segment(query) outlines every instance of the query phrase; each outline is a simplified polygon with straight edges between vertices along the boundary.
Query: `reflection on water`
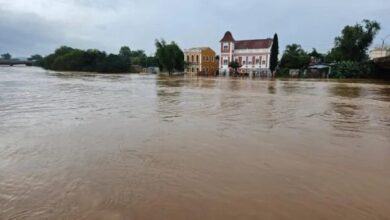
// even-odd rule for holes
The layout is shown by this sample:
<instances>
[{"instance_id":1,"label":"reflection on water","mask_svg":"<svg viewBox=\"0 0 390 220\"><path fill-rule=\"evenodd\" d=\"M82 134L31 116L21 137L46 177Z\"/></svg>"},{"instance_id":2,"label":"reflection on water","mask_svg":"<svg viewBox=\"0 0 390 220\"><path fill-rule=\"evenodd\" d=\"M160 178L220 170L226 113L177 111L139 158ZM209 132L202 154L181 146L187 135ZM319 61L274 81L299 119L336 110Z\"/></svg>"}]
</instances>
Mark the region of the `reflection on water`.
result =
<instances>
[{"instance_id":1,"label":"reflection on water","mask_svg":"<svg viewBox=\"0 0 390 220\"><path fill-rule=\"evenodd\" d=\"M383 101L390 102L390 96L387 94L390 94L390 88L386 87L382 88L379 88L375 91L376 90L372 91L376 94L375 95L373 98L377 100Z\"/></svg>"},{"instance_id":2,"label":"reflection on water","mask_svg":"<svg viewBox=\"0 0 390 220\"><path fill-rule=\"evenodd\" d=\"M276 85L275 81L270 81L268 84L268 92L271 94L276 94Z\"/></svg>"},{"instance_id":3,"label":"reflection on water","mask_svg":"<svg viewBox=\"0 0 390 220\"><path fill-rule=\"evenodd\" d=\"M330 103L334 114L330 115L329 120L332 121L332 125L336 128L336 131L341 131L342 135L351 135L346 131L356 132L365 131L365 126L369 121L369 116L365 114L359 106L351 104L341 103Z\"/></svg>"},{"instance_id":4,"label":"reflection on water","mask_svg":"<svg viewBox=\"0 0 390 220\"><path fill-rule=\"evenodd\" d=\"M362 97L363 90L361 85L355 85L340 83L328 88L331 94L336 97L342 97L346 99L338 99L331 102L331 109L327 111L328 115L327 120L329 120L336 129L335 131L338 132L338 135L356 137L362 131L366 130L365 124L369 123L369 113L364 111L363 107L365 103L351 101L350 99Z\"/></svg>"},{"instance_id":5,"label":"reflection on water","mask_svg":"<svg viewBox=\"0 0 390 220\"><path fill-rule=\"evenodd\" d=\"M337 84L332 87L330 87L330 91L334 96L338 96L350 98L357 98L361 96L362 88L361 89L360 85L350 85L342 83L338 83L340 84Z\"/></svg>"},{"instance_id":6,"label":"reflection on water","mask_svg":"<svg viewBox=\"0 0 390 220\"><path fill-rule=\"evenodd\" d=\"M390 85L383 82L290 80L258 80L219 78L177 77L173 78L150 76L46 72L36 68L7 68L0 69L0 219L225 219L387 219L390 214L388 207L390 194Z\"/></svg>"}]
</instances>

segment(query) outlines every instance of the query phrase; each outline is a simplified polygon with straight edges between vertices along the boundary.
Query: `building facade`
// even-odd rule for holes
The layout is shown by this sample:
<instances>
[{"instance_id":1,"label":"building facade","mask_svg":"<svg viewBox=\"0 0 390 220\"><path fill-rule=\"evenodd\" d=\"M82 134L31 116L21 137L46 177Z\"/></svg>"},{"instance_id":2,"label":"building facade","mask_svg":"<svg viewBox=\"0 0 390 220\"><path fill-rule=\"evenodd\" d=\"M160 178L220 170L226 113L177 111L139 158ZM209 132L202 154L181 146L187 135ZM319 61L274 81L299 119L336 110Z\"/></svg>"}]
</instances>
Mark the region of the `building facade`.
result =
<instances>
[{"instance_id":1,"label":"building facade","mask_svg":"<svg viewBox=\"0 0 390 220\"><path fill-rule=\"evenodd\" d=\"M185 50L184 51L184 57L185 61L188 65L186 68L186 73L200 75L216 75L216 74L218 70L218 60L217 60L215 51L208 47L201 47L199 48L193 48Z\"/></svg>"},{"instance_id":2,"label":"building facade","mask_svg":"<svg viewBox=\"0 0 390 220\"><path fill-rule=\"evenodd\" d=\"M383 57L390 56L390 47L385 47L383 48L376 48L372 49L369 53L369 57L371 60Z\"/></svg>"},{"instance_id":3,"label":"building facade","mask_svg":"<svg viewBox=\"0 0 390 220\"><path fill-rule=\"evenodd\" d=\"M271 49L273 41L272 39L237 40L235 40L232 34L228 30L220 42L221 48L220 52L219 72L224 75L228 75L233 71L228 65L233 61L238 62L241 67L238 70L239 73L253 75L251 76L267 75L271 74L269 68L270 66L270 61Z\"/></svg>"}]
</instances>

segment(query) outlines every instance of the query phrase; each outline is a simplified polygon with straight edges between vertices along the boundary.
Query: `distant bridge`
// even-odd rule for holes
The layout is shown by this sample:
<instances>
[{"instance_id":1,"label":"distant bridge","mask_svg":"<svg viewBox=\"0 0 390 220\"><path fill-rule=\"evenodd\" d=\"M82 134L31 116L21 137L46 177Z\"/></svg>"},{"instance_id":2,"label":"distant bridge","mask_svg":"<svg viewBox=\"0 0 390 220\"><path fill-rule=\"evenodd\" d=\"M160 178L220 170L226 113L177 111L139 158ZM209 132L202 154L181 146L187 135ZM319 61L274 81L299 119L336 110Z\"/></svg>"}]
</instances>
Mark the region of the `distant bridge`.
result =
<instances>
[{"instance_id":1,"label":"distant bridge","mask_svg":"<svg viewBox=\"0 0 390 220\"><path fill-rule=\"evenodd\" d=\"M374 63L378 65L380 67L387 70L390 70L390 56L385 56L387 57L383 57L374 59Z\"/></svg>"},{"instance_id":2,"label":"distant bridge","mask_svg":"<svg viewBox=\"0 0 390 220\"><path fill-rule=\"evenodd\" d=\"M0 60L0 66L11 66L20 65L31 66L33 65L33 61L29 61L13 60Z\"/></svg>"}]
</instances>

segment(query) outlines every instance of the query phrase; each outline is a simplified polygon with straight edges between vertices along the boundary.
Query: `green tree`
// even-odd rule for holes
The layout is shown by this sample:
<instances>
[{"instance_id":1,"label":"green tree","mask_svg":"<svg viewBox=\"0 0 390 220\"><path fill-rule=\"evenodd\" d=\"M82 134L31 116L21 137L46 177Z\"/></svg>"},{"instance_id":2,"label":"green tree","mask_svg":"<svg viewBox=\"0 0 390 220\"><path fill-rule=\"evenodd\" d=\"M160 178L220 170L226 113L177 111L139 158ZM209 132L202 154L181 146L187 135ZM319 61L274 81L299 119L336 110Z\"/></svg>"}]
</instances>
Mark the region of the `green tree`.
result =
<instances>
[{"instance_id":1,"label":"green tree","mask_svg":"<svg viewBox=\"0 0 390 220\"><path fill-rule=\"evenodd\" d=\"M342 61L337 63L332 71L331 76L331 77L336 78L358 78L363 75L362 68L362 67L358 62L352 61Z\"/></svg>"},{"instance_id":2,"label":"green tree","mask_svg":"<svg viewBox=\"0 0 390 220\"><path fill-rule=\"evenodd\" d=\"M271 72L274 72L278 64L279 46L278 37L279 36L275 33L273 40L272 48L271 49L270 64L270 68Z\"/></svg>"},{"instance_id":3,"label":"green tree","mask_svg":"<svg viewBox=\"0 0 390 220\"><path fill-rule=\"evenodd\" d=\"M40 55L38 54L34 54L36 55L33 55L29 58L27 59L30 61L32 61L34 66L43 66L43 60L44 58Z\"/></svg>"},{"instance_id":4,"label":"green tree","mask_svg":"<svg viewBox=\"0 0 390 220\"><path fill-rule=\"evenodd\" d=\"M29 58L27 59L30 61L34 61L41 60L44 58L40 55L38 54L34 54L36 55L33 55Z\"/></svg>"},{"instance_id":5,"label":"green tree","mask_svg":"<svg viewBox=\"0 0 390 220\"><path fill-rule=\"evenodd\" d=\"M335 46L332 50L330 56L336 61L354 61L359 62L363 61L367 59L367 52L368 48L372 43L374 38L377 34L381 28L379 23L375 21L363 20L362 24L356 24L353 26L346 26L342 31L340 36L335 38Z\"/></svg>"},{"instance_id":6,"label":"green tree","mask_svg":"<svg viewBox=\"0 0 390 220\"><path fill-rule=\"evenodd\" d=\"M10 60L12 58L11 54L7 53L3 54L2 53L1 58L5 60Z\"/></svg>"},{"instance_id":7,"label":"green tree","mask_svg":"<svg viewBox=\"0 0 390 220\"><path fill-rule=\"evenodd\" d=\"M175 42L170 42L172 43L168 44L163 40L159 41L160 40L156 40L155 47L156 45L156 54L155 56L157 60L157 62L161 70L166 71L171 75L174 71L183 71L184 69L184 54L182 50L180 48Z\"/></svg>"},{"instance_id":8,"label":"green tree","mask_svg":"<svg viewBox=\"0 0 390 220\"><path fill-rule=\"evenodd\" d=\"M83 63L84 61L83 67L83 71L98 71L98 65L103 62L106 58L107 56L105 52L100 51L96 49L90 49L86 51L85 52L83 55Z\"/></svg>"},{"instance_id":9,"label":"green tree","mask_svg":"<svg viewBox=\"0 0 390 220\"><path fill-rule=\"evenodd\" d=\"M128 65L127 70L131 71L132 61L133 61L131 55L132 57L132 52L128 46L122 46L120 49L119 53L117 58L122 60L121 61L121 62L127 65ZM114 57L110 57L110 59L115 59ZM119 67L119 65L116 66Z\"/></svg>"},{"instance_id":10,"label":"green tree","mask_svg":"<svg viewBox=\"0 0 390 220\"><path fill-rule=\"evenodd\" d=\"M130 63L125 59L124 61L123 57L122 57L118 55L110 54L103 60L101 61L103 62L98 63L97 70L97 72L108 73L125 73L130 71Z\"/></svg>"},{"instance_id":11,"label":"green tree","mask_svg":"<svg viewBox=\"0 0 390 220\"><path fill-rule=\"evenodd\" d=\"M128 57L130 58L132 54L131 49L127 46L123 46L120 48L119 55L120 56L124 57Z\"/></svg>"},{"instance_id":12,"label":"green tree","mask_svg":"<svg viewBox=\"0 0 390 220\"><path fill-rule=\"evenodd\" d=\"M301 69L308 65L310 62L310 56L305 52L301 46L301 45L296 44L286 45L286 49L282 57L281 62L281 66L282 68L293 69Z\"/></svg>"},{"instance_id":13,"label":"green tree","mask_svg":"<svg viewBox=\"0 0 390 220\"><path fill-rule=\"evenodd\" d=\"M148 56L146 60L146 66L144 67L154 67L158 66L158 63L155 57L153 56Z\"/></svg>"},{"instance_id":14,"label":"green tree","mask_svg":"<svg viewBox=\"0 0 390 220\"><path fill-rule=\"evenodd\" d=\"M318 59L322 61L322 60L324 57L324 55L320 53L314 48L312 50L308 55L311 57Z\"/></svg>"},{"instance_id":15,"label":"green tree","mask_svg":"<svg viewBox=\"0 0 390 220\"><path fill-rule=\"evenodd\" d=\"M234 69L234 74L236 75L238 73L238 69L242 66L238 63L240 62L234 61L233 61L229 63L229 67L233 69Z\"/></svg>"},{"instance_id":16,"label":"green tree","mask_svg":"<svg viewBox=\"0 0 390 220\"><path fill-rule=\"evenodd\" d=\"M63 56L57 56L54 60L53 64L52 65L52 69L56 70L71 71L85 71L84 69L86 62L83 50L73 49L67 53L62 55Z\"/></svg>"},{"instance_id":17,"label":"green tree","mask_svg":"<svg viewBox=\"0 0 390 220\"><path fill-rule=\"evenodd\" d=\"M42 67L46 69L53 69L52 66L52 65L54 61L55 58L56 60L56 56L55 54L51 54L49 55L45 57L44 56L43 63Z\"/></svg>"},{"instance_id":18,"label":"green tree","mask_svg":"<svg viewBox=\"0 0 390 220\"><path fill-rule=\"evenodd\" d=\"M135 65L139 65L143 67L147 67L147 57L144 51L142 50L135 50L137 51L132 51L131 54L131 59L133 64Z\"/></svg>"},{"instance_id":19,"label":"green tree","mask_svg":"<svg viewBox=\"0 0 390 220\"><path fill-rule=\"evenodd\" d=\"M47 56L42 60L42 66L47 69L67 71L82 71L93 72L116 73L126 73L130 71L131 67L130 57L122 55L117 55L111 54L107 56L106 53L95 49L85 50L75 49L64 46L58 48L54 53Z\"/></svg>"},{"instance_id":20,"label":"green tree","mask_svg":"<svg viewBox=\"0 0 390 220\"><path fill-rule=\"evenodd\" d=\"M74 49L70 47L66 46L61 46L61 47L55 50L54 54L57 56L61 56L73 51Z\"/></svg>"},{"instance_id":21,"label":"green tree","mask_svg":"<svg viewBox=\"0 0 390 220\"><path fill-rule=\"evenodd\" d=\"M310 60L312 64L313 62L316 63L323 62L325 57L326 56L320 53L314 48L313 48L311 52L308 54L311 60Z\"/></svg>"}]
</instances>

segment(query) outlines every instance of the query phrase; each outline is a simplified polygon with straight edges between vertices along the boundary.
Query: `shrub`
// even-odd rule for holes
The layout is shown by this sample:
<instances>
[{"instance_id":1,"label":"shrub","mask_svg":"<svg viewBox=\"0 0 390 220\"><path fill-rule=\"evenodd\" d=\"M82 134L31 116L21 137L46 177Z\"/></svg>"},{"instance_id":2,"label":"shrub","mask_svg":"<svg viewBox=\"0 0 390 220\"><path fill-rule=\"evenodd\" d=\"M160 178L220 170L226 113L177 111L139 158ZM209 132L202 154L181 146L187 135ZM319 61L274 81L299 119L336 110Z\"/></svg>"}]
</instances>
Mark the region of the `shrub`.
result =
<instances>
[{"instance_id":1,"label":"shrub","mask_svg":"<svg viewBox=\"0 0 390 220\"><path fill-rule=\"evenodd\" d=\"M360 63L353 61L343 61L338 63L334 66L332 70L331 77L336 78L363 78L372 77L372 63L368 62L364 63Z\"/></svg>"}]
</instances>

